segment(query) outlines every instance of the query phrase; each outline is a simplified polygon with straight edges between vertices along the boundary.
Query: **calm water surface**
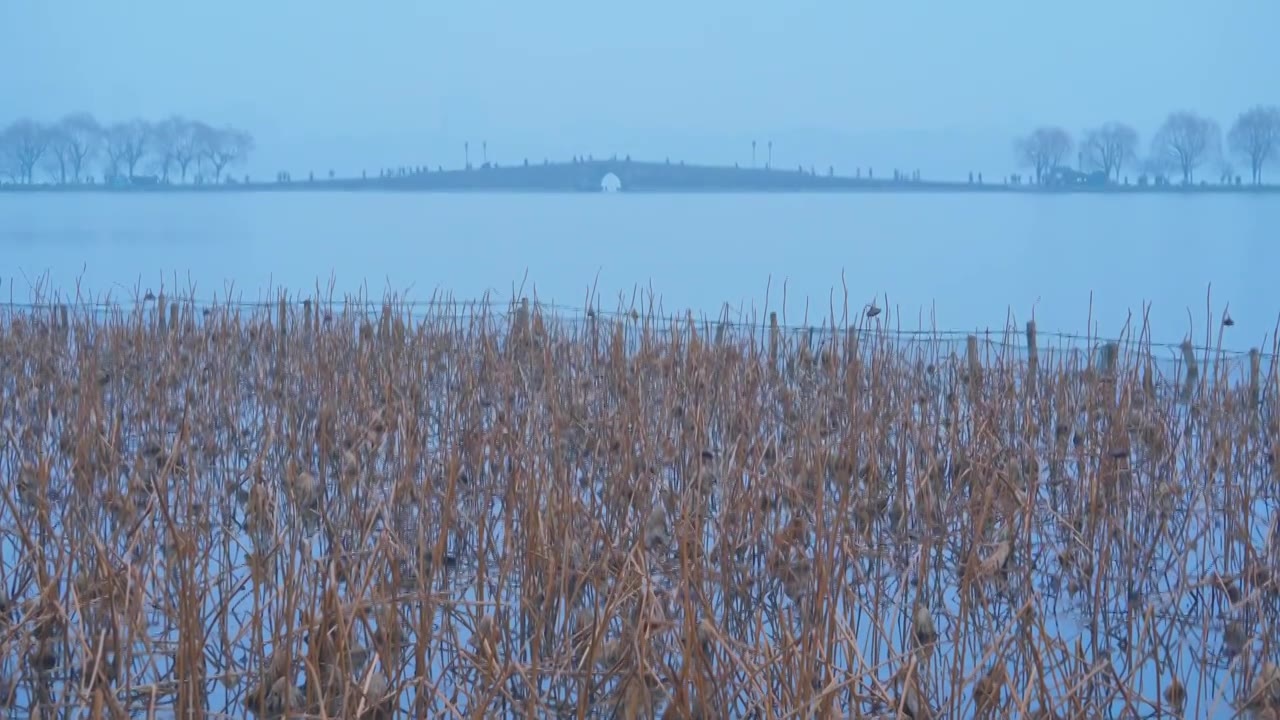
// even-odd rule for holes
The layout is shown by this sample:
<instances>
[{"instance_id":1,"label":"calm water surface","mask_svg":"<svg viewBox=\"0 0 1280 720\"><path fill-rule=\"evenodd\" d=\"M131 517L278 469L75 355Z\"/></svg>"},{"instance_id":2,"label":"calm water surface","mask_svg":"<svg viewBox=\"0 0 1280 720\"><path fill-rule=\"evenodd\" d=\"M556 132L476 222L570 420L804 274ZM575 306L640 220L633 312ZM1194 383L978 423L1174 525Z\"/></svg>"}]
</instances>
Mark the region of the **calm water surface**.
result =
<instances>
[{"instance_id":1,"label":"calm water surface","mask_svg":"<svg viewBox=\"0 0 1280 720\"><path fill-rule=\"evenodd\" d=\"M1236 323L1224 343L1235 349L1270 343L1280 308L1274 268L1280 267L1280 197L1273 196L773 195L583 195L300 193L200 195L0 195L0 296L28 301L30 285L45 273L52 288L73 293L77 280L90 293L130 298L134 289L195 286L200 297L224 296L229 283L243 300L269 296L272 286L307 292L334 279L337 294L366 289L375 296L390 288L424 300L440 289L460 298L509 297L525 276L541 299L582 307L594 282L606 310L637 289L652 289L667 311L693 310L715 316L726 302L744 313L781 310L783 282L788 286L785 321L802 325L807 297L810 322L817 322L843 305L842 272L855 310L875 298L893 312L881 318L905 328L995 329L1036 316L1041 329L1114 336L1150 302L1155 339L1177 343L1192 330L1198 343L1205 340L1206 302L1211 285L1215 321L1227 304Z\"/></svg>"},{"instance_id":2,"label":"calm water surface","mask_svg":"<svg viewBox=\"0 0 1280 720\"><path fill-rule=\"evenodd\" d=\"M467 299L489 292L504 299L526 273L542 298L581 306L593 281L606 307L620 291L651 286L671 312L688 306L713 315L724 301L763 313L771 277L769 308L781 310L781 283L790 285L786 320L802 323L808 295L811 320L826 316L844 273L853 308L887 294L891 319L905 327L995 328L1036 315L1042 327L1080 333L1089 329L1091 297L1097 332L1118 335L1130 311L1139 317L1148 300L1157 339L1177 342L1191 329L1203 340L1206 294L1212 283L1215 317L1228 303L1236 323L1225 343L1240 348L1269 342L1280 307L1274 280L1279 252L1271 241L1280 225L1280 197L1175 197L892 195L642 195L638 196L331 194L284 195L64 196L0 196L0 294L23 302L41 275L58 291L73 292L78 278L85 293L130 297L134 289L195 285L200 297L224 296L229 283L246 299L256 299L281 286L304 291L335 277L337 292L401 290L423 300L439 289ZM858 637L869 657L881 641L900 647L902 594L879 618L857 615ZM1201 644L1192 637L1182 668L1200 668L1204 675L1186 678L1189 686L1224 687L1235 681L1221 669L1204 669L1195 659L1220 652L1216 635ZM1203 578L1215 559L1187 548L1165 547L1187 564L1169 570ZM1082 632L1070 611L1055 614L1048 629L1069 638ZM1144 668L1134 679L1150 697L1159 695L1158 675ZM944 614L959 603L952 589L936 599ZM12 566L18 550L3 544L0 559ZM890 635L879 641L871 630L888 626ZM1268 526L1261 511L1254 529Z\"/></svg>"}]
</instances>

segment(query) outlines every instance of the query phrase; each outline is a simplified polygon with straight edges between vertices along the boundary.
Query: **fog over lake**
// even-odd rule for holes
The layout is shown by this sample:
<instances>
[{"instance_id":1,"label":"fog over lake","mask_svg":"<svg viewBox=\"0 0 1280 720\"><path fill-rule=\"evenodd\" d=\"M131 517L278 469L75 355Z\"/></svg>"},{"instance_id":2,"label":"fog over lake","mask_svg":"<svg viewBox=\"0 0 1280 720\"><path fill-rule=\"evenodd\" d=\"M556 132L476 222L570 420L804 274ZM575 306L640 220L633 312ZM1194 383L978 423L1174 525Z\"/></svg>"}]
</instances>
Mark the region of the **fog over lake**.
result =
<instances>
[{"instance_id":1,"label":"fog over lake","mask_svg":"<svg viewBox=\"0 0 1280 720\"><path fill-rule=\"evenodd\" d=\"M72 293L78 278L87 295L131 299L134 292L194 285L200 298L225 297L228 282L245 301L269 297L272 286L310 295L334 278L337 297L366 288L373 297L390 288L422 301L442 290L463 301L489 295L503 302L527 274L526 294L581 310L595 282L599 308L614 309L637 288L652 288L666 312L719 315L725 302L749 319L752 309L763 320L766 306L781 313L783 284L787 285L786 323L805 324L805 298L809 299L809 325L829 316L832 298L842 313L842 271L854 312L875 298L904 329L1000 330L1010 316L1021 325L1033 314L1041 330L1086 333L1092 295L1094 330L1104 338L1119 335L1131 310L1137 320L1149 301L1155 340L1179 343L1191 328L1203 342L1206 297L1211 285L1215 319L1228 302L1235 324L1224 344L1241 349L1258 345L1273 332L1280 306L1272 269L1280 264L1273 234L1280 225L1280 196L909 195L604 195L271 193L200 195L0 195L0 246L4 247L3 297L26 302L30 285L47 273L47 287Z\"/></svg>"}]
</instances>

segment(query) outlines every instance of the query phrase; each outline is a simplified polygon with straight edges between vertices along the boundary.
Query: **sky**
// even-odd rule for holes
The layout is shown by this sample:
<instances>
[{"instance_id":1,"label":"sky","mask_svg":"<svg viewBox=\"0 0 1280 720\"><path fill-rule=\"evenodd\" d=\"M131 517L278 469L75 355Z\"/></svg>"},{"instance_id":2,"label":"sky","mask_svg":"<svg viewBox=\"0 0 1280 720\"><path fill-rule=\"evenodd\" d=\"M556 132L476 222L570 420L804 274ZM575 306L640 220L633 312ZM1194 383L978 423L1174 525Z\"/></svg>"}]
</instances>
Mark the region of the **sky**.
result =
<instances>
[{"instance_id":1,"label":"sky","mask_svg":"<svg viewBox=\"0 0 1280 720\"><path fill-rule=\"evenodd\" d=\"M1215 117L1225 128L1239 111L1257 103L1280 103L1279 1L1150 0L1051 2L988 0L977 2L762 0L649 0L639 3L589 1L267 0L177 1L173 0L0 0L0 124L22 115L51 120L73 110L88 110L107 120L175 114L251 129L259 145L248 172L339 170L340 175L394 164L461 166L464 141L499 163L585 153L749 164L753 139L762 156L772 140L775 166L910 167L932 177L953 177L971 168L997 176L1013 170L1012 138L1039 124L1058 124L1074 132L1114 119L1132 123L1146 139L1170 110L1189 108Z\"/></svg>"}]
</instances>

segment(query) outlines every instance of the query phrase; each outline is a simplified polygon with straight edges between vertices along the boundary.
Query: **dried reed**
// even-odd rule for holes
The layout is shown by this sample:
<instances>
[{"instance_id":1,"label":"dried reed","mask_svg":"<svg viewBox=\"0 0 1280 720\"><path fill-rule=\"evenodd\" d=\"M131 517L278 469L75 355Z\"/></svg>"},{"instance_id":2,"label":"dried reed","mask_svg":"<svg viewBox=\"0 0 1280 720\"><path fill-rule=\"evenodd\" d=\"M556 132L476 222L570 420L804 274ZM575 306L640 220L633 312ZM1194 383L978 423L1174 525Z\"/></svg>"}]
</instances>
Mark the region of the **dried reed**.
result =
<instances>
[{"instance_id":1,"label":"dried reed","mask_svg":"<svg viewBox=\"0 0 1280 720\"><path fill-rule=\"evenodd\" d=\"M790 333L773 315L763 328L662 317L649 304L569 318L527 300L506 309L439 301L425 312L398 299L322 298L245 307L164 297L135 305L10 308L0 318L0 706L35 716L83 708L93 716L429 717L818 718L904 713L912 717L1227 717L1237 709L1262 715L1279 709L1276 627L1277 396L1254 354L1248 383L1230 382L1222 354L1204 377L1188 343L1184 392L1164 374L1148 343L1128 339L1103 346L1103 372L1090 372L1093 352L1040 348L1030 322L1025 343L963 338L963 355L941 334L904 340L881 326Z\"/></svg>"}]
</instances>

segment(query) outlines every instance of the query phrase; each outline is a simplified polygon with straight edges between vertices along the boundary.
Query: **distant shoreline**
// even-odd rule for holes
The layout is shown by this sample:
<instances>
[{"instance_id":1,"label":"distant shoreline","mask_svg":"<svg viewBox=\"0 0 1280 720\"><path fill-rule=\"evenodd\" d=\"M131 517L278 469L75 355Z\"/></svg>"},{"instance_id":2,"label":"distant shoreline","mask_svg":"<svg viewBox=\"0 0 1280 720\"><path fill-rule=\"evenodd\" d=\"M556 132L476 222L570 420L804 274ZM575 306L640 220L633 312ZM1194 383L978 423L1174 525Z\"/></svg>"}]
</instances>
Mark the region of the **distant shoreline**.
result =
<instances>
[{"instance_id":1,"label":"distant shoreline","mask_svg":"<svg viewBox=\"0 0 1280 720\"><path fill-rule=\"evenodd\" d=\"M271 182L232 182L196 184L173 184L151 181L144 184L0 184L0 193L86 193L151 194L298 192L465 192L576 194L605 192L607 186L624 193L1006 193L1050 195L1071 194L1131 195L1136 194L1280 194L1280 184L1248 185L1224 184L1007 184L1003 182L956 182L839 176L829 169L827 175L808 170L728 167L609 159L507 166L487 165L472 169L430 170L382 177L285 179Z\"/></svg>"},{"instance_id":2,"label":"distant shoreline","mask_svg":"<svg viewBox=\"0 0 1280 720\"><path fill-rule=\"evenodd\" d=\"M780 194L980 194L1057 195L1280 195L1280 185L1243 188L1214 186L1189 187L1046 188L1032 186L978 185L973 186L963 183L923 182L880 185L819 187L767 188L712 186L693 188L632 188L614 194ZM114 187L108 186L0 186L0 195L56 195L61 194L142 195L312 193L377 193L559 195L608 194L597 190L581 190L568 188L468 187L411 187L377 184L357 184L327 181L317 181L282 187L272 183L261 183L209 186Z\"/></svg>"}]
</instances>

